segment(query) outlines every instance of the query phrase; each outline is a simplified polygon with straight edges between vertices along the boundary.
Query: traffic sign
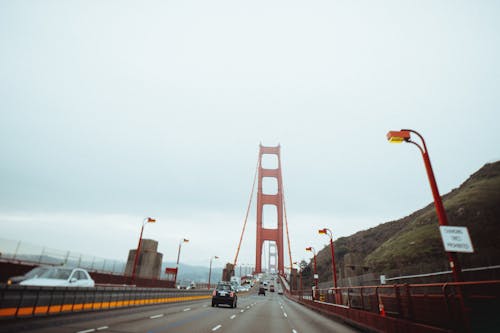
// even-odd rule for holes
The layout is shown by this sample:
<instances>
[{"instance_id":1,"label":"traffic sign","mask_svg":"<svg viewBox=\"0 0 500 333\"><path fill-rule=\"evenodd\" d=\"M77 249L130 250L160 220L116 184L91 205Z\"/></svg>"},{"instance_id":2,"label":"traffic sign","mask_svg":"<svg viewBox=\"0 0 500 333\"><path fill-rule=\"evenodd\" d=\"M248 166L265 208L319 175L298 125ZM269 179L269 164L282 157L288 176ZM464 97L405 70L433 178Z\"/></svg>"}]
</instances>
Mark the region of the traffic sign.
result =
<instances>
[{"instance_id":1,"label":"traffic sign","mask_svg":"<svg viewBox=\"0 0 500 333\"><path fill-rule=\"evenodd\" d=\"M446 252L454 252L473 253L474 251L473 247L468 231L467 227L447 226L440 226L440 232L444 247Z\"/></svg>"}]
</instances>

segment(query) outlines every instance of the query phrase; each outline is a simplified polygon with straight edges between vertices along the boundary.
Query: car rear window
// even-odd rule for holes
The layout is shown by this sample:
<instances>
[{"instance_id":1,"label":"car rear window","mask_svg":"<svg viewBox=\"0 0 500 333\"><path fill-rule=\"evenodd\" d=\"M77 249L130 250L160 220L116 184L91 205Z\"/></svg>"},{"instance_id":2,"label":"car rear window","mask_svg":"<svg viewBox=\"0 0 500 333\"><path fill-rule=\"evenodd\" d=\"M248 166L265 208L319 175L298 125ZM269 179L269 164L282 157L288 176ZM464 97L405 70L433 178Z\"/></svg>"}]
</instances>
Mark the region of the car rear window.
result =
<instances>
[{"instance_id":1,"label":"car rear window","mask_svg":"<svg viewBox=\"0 0 500 333\"><path fill-rule=\"evenodd\" d=\"M227 285L218 285L217 289L223 291L231 291L231 286Z\"/></svg>"}]
</instances>

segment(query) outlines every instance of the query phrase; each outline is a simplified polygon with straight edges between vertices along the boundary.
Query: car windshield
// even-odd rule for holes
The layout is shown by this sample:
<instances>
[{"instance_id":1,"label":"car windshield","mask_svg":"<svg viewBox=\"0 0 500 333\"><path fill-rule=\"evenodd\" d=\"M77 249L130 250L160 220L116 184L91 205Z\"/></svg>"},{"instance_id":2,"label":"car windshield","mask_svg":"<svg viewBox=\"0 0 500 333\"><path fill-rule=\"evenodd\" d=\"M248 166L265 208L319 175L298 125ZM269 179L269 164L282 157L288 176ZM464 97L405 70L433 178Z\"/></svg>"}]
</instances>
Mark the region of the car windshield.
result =
<instances>
[{"instance_id":1,"label":"car windshield","mask_svg":"<svg viewBox=\"0 0 500 333\"><path fill-rule=\"evenodd\" d=\"M71 269L59 268L51 268L46 271L39 276L41 278L54 279L58 279L67 280L69 277L72 271Z\"/></svg>"},{"instance_id":2,"label":"car windshield","mask_svg":"<svg viewBox=\"0 0 500 333\"><path fill-rule=\"evenodd\" d=\"M39 276L43 273L49 269L46 267L37 267L28 272L24 275L27 278L32 278L38 276Z\"/></svg>"}]
</instances>

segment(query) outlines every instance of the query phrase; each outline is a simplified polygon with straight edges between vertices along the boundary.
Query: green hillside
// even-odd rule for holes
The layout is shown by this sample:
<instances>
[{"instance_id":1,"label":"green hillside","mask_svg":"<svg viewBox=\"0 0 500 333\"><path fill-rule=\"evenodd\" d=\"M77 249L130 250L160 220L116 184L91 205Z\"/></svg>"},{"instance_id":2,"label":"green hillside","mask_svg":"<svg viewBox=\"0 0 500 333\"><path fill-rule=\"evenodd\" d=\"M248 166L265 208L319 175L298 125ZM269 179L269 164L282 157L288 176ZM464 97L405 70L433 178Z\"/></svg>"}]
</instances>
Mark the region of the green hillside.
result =
<instances>
[{"instance_id":1,"label":"green hillside","mask_svg":"<svg viewBox=\"0 0 500 333\"><path fill-rule=\"evenodd\" d=\"M383 274L390 276L417 274L448 270L447 259L440 236L437 216L433 202L424 208L396 221L385 223L370 229L358 232L348 237L339 238L335 243L337 268L342 276L357 275L370 272L376 275ZM458 188L443 196L443 202L447 213L449 225L467 226L475 249L474 254L458 254L462 268L500 265L500 162L487 164L471 176ZM331 280L330 248L326 247L318 253L318 269L321 281ZM310 266L305 269L306 276L310 274Z\"/></svg>"}]
</instances>

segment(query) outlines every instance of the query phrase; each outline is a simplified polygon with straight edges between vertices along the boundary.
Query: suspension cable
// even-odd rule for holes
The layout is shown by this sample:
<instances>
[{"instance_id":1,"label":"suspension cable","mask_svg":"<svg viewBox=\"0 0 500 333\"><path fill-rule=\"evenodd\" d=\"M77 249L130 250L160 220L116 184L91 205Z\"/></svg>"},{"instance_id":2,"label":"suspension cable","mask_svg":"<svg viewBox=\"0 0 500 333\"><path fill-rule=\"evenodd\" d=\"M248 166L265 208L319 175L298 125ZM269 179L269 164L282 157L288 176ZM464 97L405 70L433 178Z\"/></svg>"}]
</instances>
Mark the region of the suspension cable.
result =
<instances>
[{"instance_id":1,"label":"suspension cable","mask_svg":"<svg viewBox=\"0 0 500 333\"><path fill-rule=\"evenodd\" d=\"M260 158L258 158L257 163L255 170L252 188L247 208L246 214L242 231L237 249L236 255L233 264L235 268L237 263L239 253L245 230L251 206L251 204L253 197L255 186L257 176L260 162Z\"/></svg>"},{"instance_id":2,"label":"suspension cable","mask_svg":"<svg viewBox=\"0 0 500 333\"><path fill-rule=\"evenodd\" d=\"M285 222L287 239L289 256L291 271L293 270L293 263L291 253L291 248L290 243L289 232L287 216L285 199L285 195L283 183L283 179L282 181L282 196L284 212Z\"/></svg>"}]
</instances>

